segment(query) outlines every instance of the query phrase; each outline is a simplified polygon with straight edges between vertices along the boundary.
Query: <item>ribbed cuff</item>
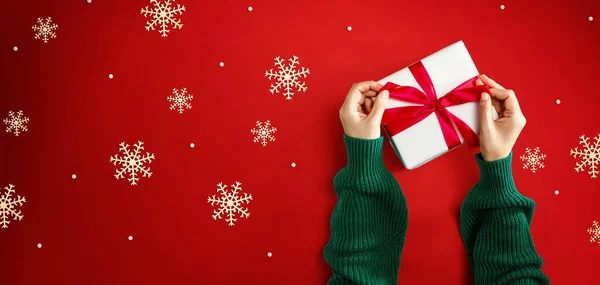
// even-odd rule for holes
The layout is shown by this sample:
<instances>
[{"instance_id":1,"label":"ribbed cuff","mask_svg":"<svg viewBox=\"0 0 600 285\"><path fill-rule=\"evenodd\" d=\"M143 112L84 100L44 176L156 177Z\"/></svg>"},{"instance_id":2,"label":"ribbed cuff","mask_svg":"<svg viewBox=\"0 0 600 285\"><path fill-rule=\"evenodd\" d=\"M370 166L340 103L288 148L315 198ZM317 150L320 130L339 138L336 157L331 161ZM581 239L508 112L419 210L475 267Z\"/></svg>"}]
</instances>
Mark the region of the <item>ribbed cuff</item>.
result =
<instances>
[{"instance_id":1,"label":"ribbed cuff","mask_svg":"<svg viewBox=\"0 0 600 285\"><path fill-rule=\"evenodd\" d=\"M348 159L348 166L352 168L357 168L370 169L383 166L382 153L384 136L382 136L376 139L366 139L354 138L344 135L344 139L346 147Z\"/></svg>"},{"instance_id":2,"label":"ribbed cuff","mask_svg":"<svg viewBox=\"0 0 600 285\"><path fill-rule=\"evenodd\" d=\"M482 154L480 153L475 156L480 170L480 180L479 185L487 189L494 191L516 191L516 186L515 186L512 174L512 152L505 158L489 162L484 160Z\"/></svg>"}]
</instances>

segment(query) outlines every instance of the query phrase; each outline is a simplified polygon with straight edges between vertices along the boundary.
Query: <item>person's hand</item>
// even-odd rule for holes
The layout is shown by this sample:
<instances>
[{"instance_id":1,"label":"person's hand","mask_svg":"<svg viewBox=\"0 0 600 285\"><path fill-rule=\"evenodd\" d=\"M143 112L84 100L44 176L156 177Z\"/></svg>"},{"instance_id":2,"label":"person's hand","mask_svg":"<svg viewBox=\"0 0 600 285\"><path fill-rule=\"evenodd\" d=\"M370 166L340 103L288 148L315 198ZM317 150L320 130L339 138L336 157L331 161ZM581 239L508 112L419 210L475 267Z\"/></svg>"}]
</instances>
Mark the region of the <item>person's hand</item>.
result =
<instances>
[{"instance_id":1,"label":"person's hand","mask_svg":"<svg viewBox=\"0 0 600 285\"><path fill-rule=\"evenodd\" d=\"M481 94L480 107L480 144L483 157L485 161L493 161L507 157L510 153L520 133L526 124L526 120L521 110L515 94L512 90L508 90L485 75L481 75L475 84L480 85L487 84L490 88L491 96L485 92ZM491 107L494 107L499 115L499 119L493 120Z\"/></svg>"},{"instance_id":2,"label":"person's hand","mask_svg":"<svg viewBox=\"0 0 600 285\"><path fill-rule=\"evenodd\" d=\"M341 121L346 135L353 138L370 139L375 139L381 137L381 128L380 126L382 118L389 96L389 91L385 91L379 92L383 86L373 81L365 81L353 85L350 90L339 112Z\"/></svg>"}]
</instances>

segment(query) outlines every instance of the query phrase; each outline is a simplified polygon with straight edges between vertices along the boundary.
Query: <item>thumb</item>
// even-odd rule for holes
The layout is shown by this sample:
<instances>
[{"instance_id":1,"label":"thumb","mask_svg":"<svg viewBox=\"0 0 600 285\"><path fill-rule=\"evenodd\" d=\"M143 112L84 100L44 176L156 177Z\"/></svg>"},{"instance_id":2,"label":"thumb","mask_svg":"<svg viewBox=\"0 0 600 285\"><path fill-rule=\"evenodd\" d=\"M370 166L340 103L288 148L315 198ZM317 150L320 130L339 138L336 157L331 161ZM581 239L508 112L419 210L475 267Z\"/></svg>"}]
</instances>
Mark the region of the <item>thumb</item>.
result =
<instances>
[{"instance_id":1,"label":"thumb","mask_svg":"<svg viewBox=\"0 0 600 285\"><path fill-rule=\"evenodd\" d=\"M481 93L480 106L480 126L481 130L488 130L493 126L494 120L492 116L491 109L492 107L490 95L486 92Z\"/></svg>"},{"instance_id":2,"label":"thumb","mask_svg":"<svg viewBox=\"0 0 600 285\"><path fill-rule=\"evenodd\" d=\"M380 92L377 96L374 104L370 114L369 113L369 118L378 122L379 123L381 123L382 117L389 98L389 91L385 90Z\"/></svg>"}]
</instances>

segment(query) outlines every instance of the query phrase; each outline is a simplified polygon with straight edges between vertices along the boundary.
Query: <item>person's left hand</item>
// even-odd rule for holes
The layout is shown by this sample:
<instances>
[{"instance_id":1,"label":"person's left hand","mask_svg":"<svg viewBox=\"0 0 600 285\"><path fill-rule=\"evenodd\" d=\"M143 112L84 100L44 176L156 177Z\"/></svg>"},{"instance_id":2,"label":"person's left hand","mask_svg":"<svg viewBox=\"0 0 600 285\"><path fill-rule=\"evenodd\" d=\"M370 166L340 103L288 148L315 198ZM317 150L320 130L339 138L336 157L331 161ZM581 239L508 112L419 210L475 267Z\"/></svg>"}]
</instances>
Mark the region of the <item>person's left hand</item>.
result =
<instances>
[{"instance_id":1,"label":"person's left hand","mask_svg":"<svg viewBox=\"0 0 600 285\"><path fill-rule=\"evenodd\" d=\"M375 139L381 137L381 128L380 126L385 107L389 98L389 93L387 90L379 92L383 86L375 81L365 81L353 85L350 90L339 112L341 121L345 132L347 136L355 138L368 139Z\"/></svg>"}]
</instances>

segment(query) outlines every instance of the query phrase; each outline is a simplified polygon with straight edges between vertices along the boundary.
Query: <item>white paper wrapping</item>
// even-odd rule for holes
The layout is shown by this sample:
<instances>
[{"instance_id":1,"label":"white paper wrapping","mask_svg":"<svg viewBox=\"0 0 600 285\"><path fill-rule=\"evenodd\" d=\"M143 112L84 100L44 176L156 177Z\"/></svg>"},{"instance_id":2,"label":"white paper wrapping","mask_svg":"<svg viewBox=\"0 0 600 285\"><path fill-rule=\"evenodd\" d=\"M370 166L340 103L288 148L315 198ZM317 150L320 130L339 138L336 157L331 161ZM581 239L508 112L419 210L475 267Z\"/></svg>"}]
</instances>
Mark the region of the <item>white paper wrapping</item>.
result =
<instances>
[{"instance_id":1,"label":"white paper wrapping","mask_svg":"<svg viewBox=\"0 0 600 285\"><path fill-rule=\"evenodd\" d=\"M400 133L391 137L391 142L402 162L407 169L414 169L439 156L449 151L444 139L442 131L435 113L434 112L423 120ZM438 98L442 97L457 86L479 74L477 69L470 55L463 42L459 41L421 60L429 75L435 88ZM462 120L479 135L479 102L471 102L459 105L447 107L447 110ZM384 84L391 82L400 85L411 86L423 91L407 67L395 73L380 80L379 83ZM386 108L420 105L390 98ZM460 141L464 142L463 136L459 133Z\"/></svg>"}]
</instances>

